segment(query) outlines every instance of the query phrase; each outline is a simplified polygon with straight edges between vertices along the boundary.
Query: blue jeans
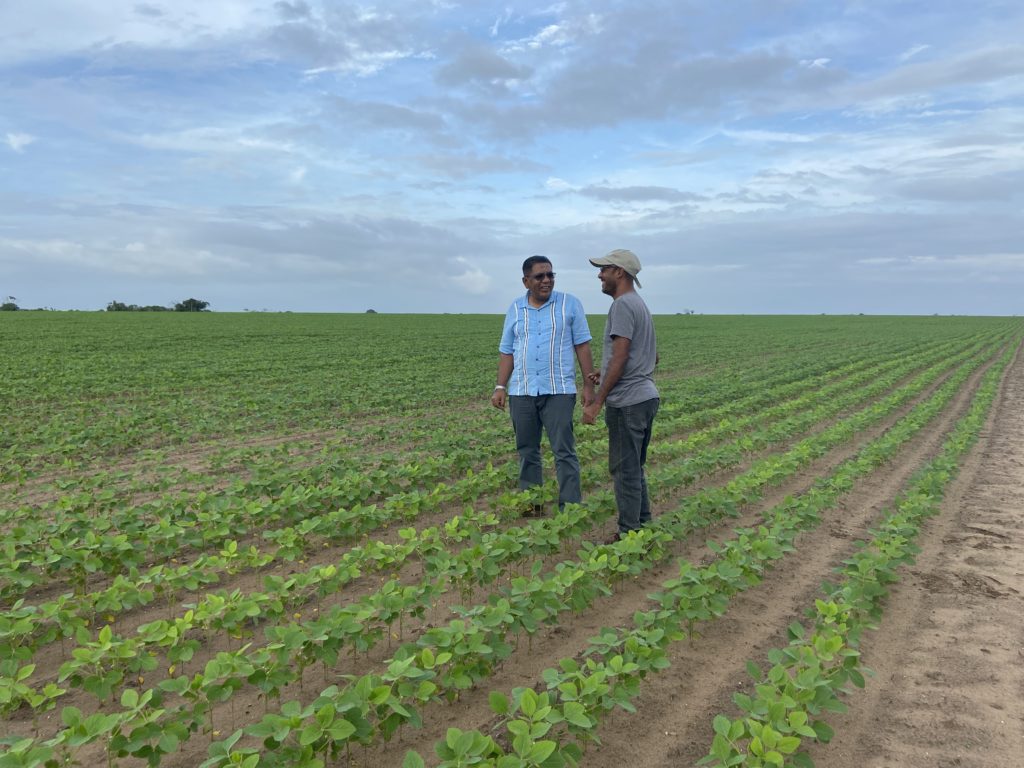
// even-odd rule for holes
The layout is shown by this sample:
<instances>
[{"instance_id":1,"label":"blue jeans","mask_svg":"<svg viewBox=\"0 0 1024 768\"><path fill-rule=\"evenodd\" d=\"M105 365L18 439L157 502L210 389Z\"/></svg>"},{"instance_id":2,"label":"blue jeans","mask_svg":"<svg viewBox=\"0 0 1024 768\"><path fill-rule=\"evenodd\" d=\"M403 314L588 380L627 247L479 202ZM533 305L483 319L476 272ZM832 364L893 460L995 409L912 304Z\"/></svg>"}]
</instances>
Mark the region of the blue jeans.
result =
<instances>
[{"instance_id":1,"label":"blue jeans","mask_svg":"<svg viewBox=\"0 0 1024 768\"><path fill-rule=\"evenodd\" d=\"M562 395L508 396L509 409L515 436L516 448L520 459L519 488L523 490L543 484L540 446L542 430L546 431L554 457L559 490L559 506L569 503L580 503L581 496L580 466L576 452L573 425L573 415L576 399L575 393Z\"/></svg>"},{"instance_id":2,"label":"blue jeans","mask_svg":"<svg viewBox=\"0 0 1024 768\"><path fill-rule=\"evenodd\" d=\"M605 421L608 428L609 450L609 470L612 477L618 512L618 528L621 535L639 529L651 520L650 502L644 469L654 421L660 402L657 397L647 401L624 407L605 406Z\"/></svg>"}]
</instances>

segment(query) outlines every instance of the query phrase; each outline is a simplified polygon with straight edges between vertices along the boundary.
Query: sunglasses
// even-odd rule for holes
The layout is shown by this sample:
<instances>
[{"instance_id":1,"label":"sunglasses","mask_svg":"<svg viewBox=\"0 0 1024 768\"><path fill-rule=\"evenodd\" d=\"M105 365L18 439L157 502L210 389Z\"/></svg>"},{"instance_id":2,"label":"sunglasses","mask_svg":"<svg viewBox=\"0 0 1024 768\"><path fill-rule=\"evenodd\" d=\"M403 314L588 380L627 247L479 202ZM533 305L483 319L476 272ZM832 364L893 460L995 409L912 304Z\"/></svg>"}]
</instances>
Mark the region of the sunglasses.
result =
<instances>
[{"instance_id":1,"label":"sunglasses","mask_svg":"<svg viewBox=\"0 0 1024 768\"><path fill-rule=\"evenodd\" d=\"M530 275L530 278L536 281L541 281L545 279L549 279L554 280L556 276L556 273L552 271L543 272Z\"/></svg>"}]
</instances>

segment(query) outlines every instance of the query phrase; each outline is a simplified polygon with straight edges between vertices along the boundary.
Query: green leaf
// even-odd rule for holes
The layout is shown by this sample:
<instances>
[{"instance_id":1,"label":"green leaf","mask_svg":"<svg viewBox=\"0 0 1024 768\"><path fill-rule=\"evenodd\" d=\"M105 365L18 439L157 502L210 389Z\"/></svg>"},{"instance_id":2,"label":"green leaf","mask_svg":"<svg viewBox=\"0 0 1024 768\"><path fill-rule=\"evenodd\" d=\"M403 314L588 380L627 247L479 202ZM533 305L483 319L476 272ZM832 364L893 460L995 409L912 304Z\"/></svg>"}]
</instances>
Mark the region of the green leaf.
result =
<instances>
[{"instance_id":1,"label":"green leaf","mask_svg":"<svg viewBox=\"0 0 1024 768\"><path fill-rule=\"evenodd\" d=\"M587 716L584 706L576 702L568 702L563 709L563 715L566 721L579 727L587 729L591 728L593 724L592 720Z\"/></svg>"},{"instance_id":2,"label":"green leaf","mask_svg":"<svg viewBox=\"0 0 1024 768\"><path fill-rule=\"evenodd\" d=\"M467 755L474 744L476 734L471 731L466 731L459 736L452 748L458 756Z\"/></svg>"},{"instance_id":3,"label":"green leaf","mask_svg":"<svg viewBox=\"0 0 1024 768\"><path fill-rule=\"evenodd\" d=\"M19 682L23 681L32 675L36 667L36 664L28 664L18 670L15 680Z\"/></svg>"},{"instance_id":4,"label":"green leaf","mask_svg":"<svg viewBox=\"0 0 1024 768\"><path fill-rule=\"evenodd\" d=\"M520 701L520 709L527 717L532 717L536 711L538 704L538 696L531 688L525 688Z\"/></svg>"},{"instance_id":5,"label":"green leaf","mask_svg":"<svg viewBox=\"0 0 1024 768\"><path fill-rule=\"evenodd\" d=\"M794 736L784 736L779 741L777 745L777 750L784 754L791 754L800 746L801 740Z\"/></svg>"},{"instance_id":6,"label":"green leaf","mask_svg":"<svg viewBox=\"0 0 1024 768\"><path fill-rule=\"evenodd\" d=\"M737 720L732 723L728 736L729 740L735 741L742 737L746 731L745 721L741 720Z\"/></svg>"},{"instance_id":7,"label":"green leaf","mask_svg":"<svg viewBox=\"0 0 1024 768\"><path fill-rule=\"evenodd\" d=\"M507 715L509 711L509 700L505 695L498 691L492 691L489 695L489 704L492 711L499 715Z\"/></svg>"},{"instance_id":8,"label":"green leaf","mask_svg":"<svg viewBox=\"0 0 1024 768\"><path fill-rule=\"evenodd\" d=\"M817 720L811 724L818 740L823 743L829 743L834 735L834 731L826 722L819 720Z\"/></svg>"},{"instance_id":9,"label":"green leaf","mask_svg":"<svg viewBox=\"0 0 1024 768\"><path fill-rule=\"evenodd\" d=\"M557 742L550 740L544 740L534 744L529 753L529 758L535 762L541 763L548 759L557 747Z\"/></svg>"},{"instance_id":10,"label":"green leaf","mask_svg":"<svg viewBox=\"0 0 1024 768\"><path fill-rule=\"evenodd\" d=\"M401 768L426 768L423 758L416 751L408 750L405 756Z\"/></svg>"},{"instance_id":11,"label":"green leaf","mask_svg":"<svg viewBox=\"0 0 1024 768\"><path fill-rule=\"evenodd\" d=\"M716 758L721 762L727 759L732 752L732 748L727 738L721 734L716 734L713 739L711 748L709 753L712 757Z\"/></svg>"},{"instance_id":12,"label":"green leaf","mask_svg":"<svg viewBox=\"0 0 1024 768\"><path fill-rule=\"evenodd\" d=\"M333 741L337 743L347 741L351 735L355 733L357 729L351 722L343 718L339 718L333 722L327 730Z\"/></svg>"},{"instance_id":13,"label":"green leaf","mask_svg":"<svg viewBox=\"0 0 1024 768\"><path fill-rule=\"evenodd\" d=\"M846 704L838 699L831 699L822 703L822 709L840 714L848 711L848 708Z\"/></svg>"},{"instance_id":14,"label":"green leaf","mask_svg":"<svg viewBox=\"0 0 1024 768\"><path fill-rule=\"evenodd\" d=\"M391 698L387 703L389 708L394 712L407 719L411 718L411 714L397 699Z\"/></svg>"},{"instance_id":15,"label":"green leaf","mask_svg":"<svg viewBox=\"0 0 1024 768\"><path fill-rule=\"evenodd\" d=\"M445 742L448 747L454 749L458 741L462 734L462 730L452 727L447 729Z\"/></svg>"},{"instance_id":16,"label":"green leaf","mask_svg":"<svg viewBox=\"0 0 1024 768\"><path fill-rule=\"evenodd\" d=\"M81 710L73 706L62 708L61 713L61 719L65 726L71 729L81 723L82 717Z\"/></svg>"},{"instance_id":17,"label":"green leaf","mask_svg":"<svg viewBox=\"0 0 1024 768\"><path fill-rule=\"evenodd\" d=\"M120 699L122 707L126 709L132 709L137 706L139 699L139 693L133 688L128 687L124 690Z\"/></svg>"},{"instance_id":18,"label":"green leaf","mask_svg":"<svg viewBox=\"0 0 1024 768\"><path fill-rule=\"evenodd\" d=\"M180 744L180 740L177 735L165 731L159 740L158 745L161 752L165 754L170 754L177 751ZM241 736L241 732L236 730L236 739Z\"/></svg>"},{"instance_id":19,"label":"green leaf","mask_svg":"<svg viewBox=\"0 0 1024 768\"><path fill-rule=\"evenodd\" d=\"M507 730L515 736L519 736L528 735L530 728L530 724L522 720L512 720L507 725Z\"/></svg>"},{"instance_id":20,"label":"green leaf","mask_svg":"<svg viewBox=\"0 0 1024 768\"><path fill-rule=\"evenodd\" d=\"M807 713L802 711L793 711L788 716L788 724L793 728L798 728L805 725L808 719Z\"/></svg>"},{"instance_id":21,"label":"green leaf","mask_svg":"<svg viewBox=\"0 0 1024 768\"><path fill-rule=\"evenodd\" d=\"M731 721L726 717L722 715L717 715L713 721L713 729L715 733L720 734L724 737L728 738L731 725Z\"/></svg>"}]
</instances>

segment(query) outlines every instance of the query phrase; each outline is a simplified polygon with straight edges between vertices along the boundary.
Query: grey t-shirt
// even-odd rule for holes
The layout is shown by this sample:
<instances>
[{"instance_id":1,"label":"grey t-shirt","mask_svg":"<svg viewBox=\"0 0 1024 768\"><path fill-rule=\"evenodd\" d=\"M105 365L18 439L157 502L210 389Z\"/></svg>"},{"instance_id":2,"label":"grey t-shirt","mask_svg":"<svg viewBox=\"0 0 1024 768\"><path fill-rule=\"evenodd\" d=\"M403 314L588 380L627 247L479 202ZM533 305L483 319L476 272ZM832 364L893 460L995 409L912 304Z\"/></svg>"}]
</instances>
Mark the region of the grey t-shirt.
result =
<instances>
[{"instance_id":1,"label":"grey t-shirt","mask_svg":"<svg viewBox=\"0 0 1024 768\"><path fill-rule=\"evenodd\" d=\"M603 380L612 355L613 336L627 337L631 340L629 355L622 376L607 396L606 404L615 407L623 407L637 404L660 396L652 379L657 357L655 332L651 315L641 296L634 291L613 300L609 311L604 334L601 376Z\"/></svg>"}]
</instances>

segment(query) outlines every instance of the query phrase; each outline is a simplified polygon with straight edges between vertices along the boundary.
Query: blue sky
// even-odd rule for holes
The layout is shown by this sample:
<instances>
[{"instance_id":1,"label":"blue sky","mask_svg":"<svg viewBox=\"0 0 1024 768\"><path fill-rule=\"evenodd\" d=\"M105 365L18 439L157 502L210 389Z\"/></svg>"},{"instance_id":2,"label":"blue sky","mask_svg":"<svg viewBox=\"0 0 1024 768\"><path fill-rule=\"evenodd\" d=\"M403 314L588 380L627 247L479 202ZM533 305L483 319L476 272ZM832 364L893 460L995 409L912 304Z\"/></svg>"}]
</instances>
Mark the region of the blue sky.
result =
<instances>
[{"instance_id":1,"label":"blue sky","mask_svg":"<svg viewBox=\"0 0 1024 768\"><path fill-rule=\"evenodd\" d=\"M0 3L0 293L24 307L97 310L111 301L165 305L195 295L223 312L253 309L331 312L502 312L521 289L519 265L529 254L547 254L558 272L557 288L577 294L591 313L608 307L587 259L617 248L632 248L642 260L643 295L654 312L753 313L1019 314L1024 290L1024 4L1017 2L790 2L786 1L471 3L419 0L372 3L235 0L124 1Z\"/></svg>"}]
</instances>

